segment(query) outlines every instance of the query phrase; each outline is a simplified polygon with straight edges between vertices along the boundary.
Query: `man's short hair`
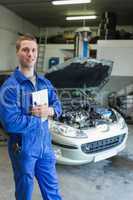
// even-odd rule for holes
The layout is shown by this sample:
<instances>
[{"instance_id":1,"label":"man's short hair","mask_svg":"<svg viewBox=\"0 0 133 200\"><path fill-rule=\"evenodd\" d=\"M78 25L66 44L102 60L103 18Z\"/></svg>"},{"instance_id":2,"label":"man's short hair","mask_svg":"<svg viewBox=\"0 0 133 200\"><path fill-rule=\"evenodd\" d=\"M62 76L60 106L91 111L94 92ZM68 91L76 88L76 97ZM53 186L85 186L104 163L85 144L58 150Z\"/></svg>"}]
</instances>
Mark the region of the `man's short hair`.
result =
<instances>
[{"instance_id":1,"label":"man's short hair","mask_svg":"<svg viewBox=\"0 0 133 200\"><path fill-rule=\"evenodd\" d=\"M16 50L17 52L20 48L21 44L21 42L25 40L34 41L37 43L37 40L34 35L32 35L28 33L26 34L25 34L19 37L16 42Z\"/></svg>"}]
</instances>

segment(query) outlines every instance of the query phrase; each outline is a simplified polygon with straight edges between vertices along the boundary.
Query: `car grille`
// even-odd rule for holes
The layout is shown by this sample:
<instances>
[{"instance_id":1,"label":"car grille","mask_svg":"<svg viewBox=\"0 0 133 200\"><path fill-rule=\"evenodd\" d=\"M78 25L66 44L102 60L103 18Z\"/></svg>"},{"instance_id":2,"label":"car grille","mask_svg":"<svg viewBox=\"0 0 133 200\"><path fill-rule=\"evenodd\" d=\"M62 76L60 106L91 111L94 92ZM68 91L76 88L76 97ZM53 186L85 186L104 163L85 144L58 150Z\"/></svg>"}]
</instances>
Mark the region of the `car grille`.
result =
<instances>
[{"instance_id":1,"label":"car grille","mask_svg":"<svg viewBox=\"0 0 133 200\"><path fill-rule=\"evenodd\" d=\"M81 146L82 151L87 154L91 153L95 153L109 149L110 149L119 145L122 143L125 137L125 134L121 134L123 135L120 135L109 138L97 141L89 143L83 144Z\"/></svg>"}]
</instances>

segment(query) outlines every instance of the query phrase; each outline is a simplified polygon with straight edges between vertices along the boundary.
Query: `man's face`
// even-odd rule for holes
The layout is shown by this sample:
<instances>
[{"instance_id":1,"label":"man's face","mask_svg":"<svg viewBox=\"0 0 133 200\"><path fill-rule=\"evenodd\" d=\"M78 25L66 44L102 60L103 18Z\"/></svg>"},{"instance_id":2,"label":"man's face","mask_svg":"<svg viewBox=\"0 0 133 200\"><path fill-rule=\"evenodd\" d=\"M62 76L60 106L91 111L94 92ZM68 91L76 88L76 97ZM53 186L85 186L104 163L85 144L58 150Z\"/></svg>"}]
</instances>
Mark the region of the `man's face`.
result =
<instances>
[{"instance_id":1,"label":"man's face","mask_svg":"<svg viewBox=\"0 0 133 200\"><path fill-rule=\"evenodd\" d=\"M30 68L34 67L35 63L36 63L37 59L38 50L37 45L35 41L34 41L25 40L21 41L20 47L18 51L17 52L17 56L20 63L21 67Z\"/></svg>"}]
</instances>

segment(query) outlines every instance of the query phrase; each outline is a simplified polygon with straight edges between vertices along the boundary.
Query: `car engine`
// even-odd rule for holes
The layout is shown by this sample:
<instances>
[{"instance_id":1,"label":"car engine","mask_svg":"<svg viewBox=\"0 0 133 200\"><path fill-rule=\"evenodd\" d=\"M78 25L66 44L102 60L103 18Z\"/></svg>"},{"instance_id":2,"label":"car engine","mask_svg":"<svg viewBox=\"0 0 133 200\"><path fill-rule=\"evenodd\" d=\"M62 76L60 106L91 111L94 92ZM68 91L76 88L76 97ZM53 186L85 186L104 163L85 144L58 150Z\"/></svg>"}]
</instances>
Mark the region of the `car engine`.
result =
<instances>
[{"instance_id":1,"label":"car engine","mask_svg":"<svg viewBox=\"0 0 133 200\"><path fill-rule=\"evenodd\" d=\"M108 123L112 123L117 120L114 111L110 108L109 107L105 108L97 104L94 99L91 99L91 97L86 98L85 93L83 96L83 93L78 91L77 93L73 91L69 92L70 93L69 98L65 96L64 95L61 99L62 104L63 112L59 120L61 122L71 126L72 127L80 129L87 129L90 127L94 127L98 124ZM79 94L76 96L73 96L73 92L74 94ZM64 94L68 94L68 90L67 92ZM71 95L71 99L70 97Z\"/></svg>"}]
</instances>

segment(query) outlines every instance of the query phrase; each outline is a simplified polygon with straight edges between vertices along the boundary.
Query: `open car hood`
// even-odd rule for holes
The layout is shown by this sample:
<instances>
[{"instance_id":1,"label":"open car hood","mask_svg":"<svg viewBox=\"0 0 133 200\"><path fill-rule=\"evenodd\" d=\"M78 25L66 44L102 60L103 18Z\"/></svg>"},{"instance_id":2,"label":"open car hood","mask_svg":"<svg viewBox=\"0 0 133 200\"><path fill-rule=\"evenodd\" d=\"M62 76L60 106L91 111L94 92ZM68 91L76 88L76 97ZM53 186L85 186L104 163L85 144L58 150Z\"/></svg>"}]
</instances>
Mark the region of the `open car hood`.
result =
<instances>
[{"instance_id":1,"label":"open car hood","mask_svg":"<svg viewBox=\"0 0 133 200\"><path fill-rule=\"evenodd\" d=\"M49 70L47 72L45 75L45 77L49 79L56 88L86 88L92 90L97 90L104 86L108 81L111 75L113 64L113 62L108 60L102 60L90 59L86 59L82 60L78 58L74 58L62 64L57 65L53 67Z\"/></svg>"}]
</instances>

